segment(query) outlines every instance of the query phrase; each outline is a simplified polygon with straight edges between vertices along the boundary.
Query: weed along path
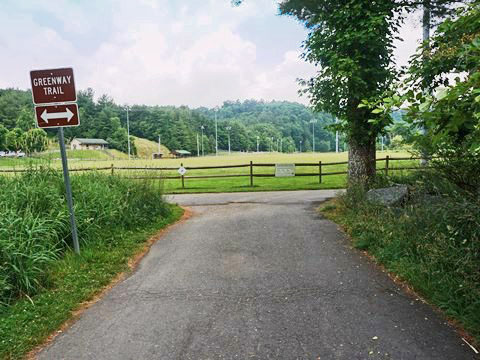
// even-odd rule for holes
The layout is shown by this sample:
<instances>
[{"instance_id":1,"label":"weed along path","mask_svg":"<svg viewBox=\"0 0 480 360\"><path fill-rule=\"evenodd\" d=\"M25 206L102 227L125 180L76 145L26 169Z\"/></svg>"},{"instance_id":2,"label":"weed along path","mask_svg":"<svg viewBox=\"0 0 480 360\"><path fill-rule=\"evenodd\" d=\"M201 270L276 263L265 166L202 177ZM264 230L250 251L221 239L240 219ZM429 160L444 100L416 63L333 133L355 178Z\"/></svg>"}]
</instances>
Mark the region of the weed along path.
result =
<instances>
[{"instance_id":1,"label":"weed along path","mask_svg":"<svg viewBox=\"0 0 480 360\"><path fill-rule=\"evenodd\" d=\"M349 242L333 223L321 218L315 210L320 202L334 195L333 191L311 191L184 195L170 196L172 201L191 208L193 217L173 229L154 245L133 274L115 287L101 300L85 311L78 321L37 356L41 359L343 359L475 359L474 354L451 327L427 305L408 295L358 251L351 249Z\"/></svg>"}]
</instances>

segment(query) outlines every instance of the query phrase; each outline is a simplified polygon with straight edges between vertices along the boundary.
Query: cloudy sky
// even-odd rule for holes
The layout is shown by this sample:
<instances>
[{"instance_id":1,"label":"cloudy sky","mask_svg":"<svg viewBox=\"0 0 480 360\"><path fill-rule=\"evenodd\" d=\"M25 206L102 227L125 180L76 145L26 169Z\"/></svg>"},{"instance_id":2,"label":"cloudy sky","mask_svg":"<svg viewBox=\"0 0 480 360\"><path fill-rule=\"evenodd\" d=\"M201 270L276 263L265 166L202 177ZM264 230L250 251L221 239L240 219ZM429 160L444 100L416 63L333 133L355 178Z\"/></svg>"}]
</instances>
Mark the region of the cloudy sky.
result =
<instances>
[{"instance_id":1,"label":"cloudy sky","mask_svg":"<svg viewBox=\"0 0 480 360\"><path fill-rule=\"evenodd\" d=\"M77 89L94 88L96 95L109 94L118 103L129 104L211 106L220 105L223 101L250 98L269 100L288 100L306 103L306 99L298 96L296 78L307 78L315 73L314 67L299 58L301 43L308 33L294 19L278 15L276 2L272 0L249 0L239 7L232 7L229 0L102 0L92 1L70 0L0 0L0 88L11 87L25 89L29 87L29 70L73 66L75 73ZM418 44L417 40L422 31L410 20L401 34L407 40L398 46L398 63L405 63Z\"/></svg>"}]
</instances>

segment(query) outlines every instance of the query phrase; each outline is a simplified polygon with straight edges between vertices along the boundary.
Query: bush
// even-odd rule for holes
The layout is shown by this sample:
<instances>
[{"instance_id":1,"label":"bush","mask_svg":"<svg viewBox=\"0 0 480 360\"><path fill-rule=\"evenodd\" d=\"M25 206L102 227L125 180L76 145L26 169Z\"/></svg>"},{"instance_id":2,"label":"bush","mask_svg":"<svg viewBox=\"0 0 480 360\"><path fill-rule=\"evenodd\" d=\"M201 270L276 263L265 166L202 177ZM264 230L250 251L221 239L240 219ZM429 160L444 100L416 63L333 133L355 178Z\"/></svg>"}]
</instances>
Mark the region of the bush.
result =
<instances>
[{"instance_id":1,"label":"bush","mask_svg":"<svg viewBox=\"0 0 480 360\"><path fill-rule=\"evenodd\" d=\"M64 184L61 173L50 170L32 170L14 178L0 177L0 246L0 304L7 305L20 296L33 296L49 283L48 274L49 266L67 251L71 243L71 236L68 210L66 205ZM107 236L110 232L121 230L132 230L147 224L154 218L168 216L169 209L163 199L161 189L146 183L134 183L126 179L94 173L72 176L72 185L76 218L81 246L88 246L88 241L103 242L113 238Z\"/></svg>"}]
</instances>

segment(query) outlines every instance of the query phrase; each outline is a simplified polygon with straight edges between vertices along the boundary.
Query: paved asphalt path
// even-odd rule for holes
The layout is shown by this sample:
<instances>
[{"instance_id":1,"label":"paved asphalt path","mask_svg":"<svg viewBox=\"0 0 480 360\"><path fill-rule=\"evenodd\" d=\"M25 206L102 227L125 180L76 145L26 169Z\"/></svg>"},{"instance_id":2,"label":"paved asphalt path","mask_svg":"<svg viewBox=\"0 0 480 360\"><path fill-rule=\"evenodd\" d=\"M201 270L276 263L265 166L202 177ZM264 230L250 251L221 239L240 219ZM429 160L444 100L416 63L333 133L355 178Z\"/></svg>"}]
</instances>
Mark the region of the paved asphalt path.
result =
<instances>
[{"instance_id":1,"label":"paved asphalt path","mask_svg":"<svg viewBox=\"0 0 480 360\"><path fill-rule=\"evenodd\" d=\"M334 195L334 191L298 191L290 192L184 195L170 197L171 201L191 207L194 214L189 220L175 227L156 243L133 274L115 287L101 300L86 311L76 323L39 354L40 359L361 359L475 359L474 354L450 326L427 305L403 292L391 280L360 253L350 247L349 242L334 224L318 215L315 210L318 203Z\"/></svg>"}]
</instances>

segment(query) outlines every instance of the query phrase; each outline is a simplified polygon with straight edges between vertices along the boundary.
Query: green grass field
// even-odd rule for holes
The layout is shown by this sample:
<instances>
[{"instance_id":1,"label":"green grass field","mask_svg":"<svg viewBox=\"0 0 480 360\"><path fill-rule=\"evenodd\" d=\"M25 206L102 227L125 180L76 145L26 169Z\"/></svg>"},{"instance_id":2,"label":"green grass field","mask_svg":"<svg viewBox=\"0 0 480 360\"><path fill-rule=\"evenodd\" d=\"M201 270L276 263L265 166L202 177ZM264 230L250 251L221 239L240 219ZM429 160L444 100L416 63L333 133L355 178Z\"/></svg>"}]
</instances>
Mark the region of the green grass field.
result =
<instances>
[{"instance_id":1,"label":"green grass field","mask_svg":"<svg viewBox=\"0 0 480 360\"><path fill-rule=\"evenodd\" d=\"M75 152L69 152L69 169L92 168L110 168L100 171L109 171L112 164L115 168L122 167L134 167L138 169L115 169L114 174L130 177L166 177L179 176L177 169L183 164L187 169L187 173L184 180L185 188L182 188L182 179L163 179L163 185L166 193L228 192L247 191L292 190L311 189L328 189L346 187L346 175L322 175L322 183L319 182L319 175L284 178L266 177L254 177L254 186L250 187L249 167L220 169L189 169L189 167L235 165L248 165L251 160L254 164L300 163L308 163L317 164L322 161L322 173L347 171L347 165L326 165L329 163L347 161L347 153L296 153L292 154L270 153L240 153L229 155L194 157L179 159L173 159L169 158L156 160L126 159L99 159L95 161L82 160L81 158L71 159L70 154ZM318 174L320 167L316 166L296 166L296 174L314 173ZM383 158L388 155L392 157L410 157L408 152L377 152L377 158ZM254 167L254 174L275 174L275 166L263 167ZM390 161L389 168L409 166L416 165L416 161ZM232 177L197 179L188 178L192 176L206 176L208 175L245 175L241 177ZM23 168L29 164L30 159L18 159L15 163L10 162L9 167ZM62 163L58 160L46 160L45 164L60 169ZM380 169L385 167L385 162L379 161L376 166ZM173 170L147 170L153 168L176 168ZM37 166L42 164L41 160L35 159L33 165Z\"/></svg>"}]
</instances>

